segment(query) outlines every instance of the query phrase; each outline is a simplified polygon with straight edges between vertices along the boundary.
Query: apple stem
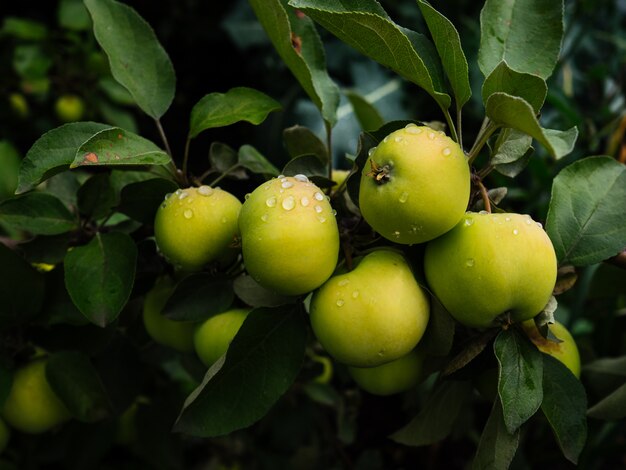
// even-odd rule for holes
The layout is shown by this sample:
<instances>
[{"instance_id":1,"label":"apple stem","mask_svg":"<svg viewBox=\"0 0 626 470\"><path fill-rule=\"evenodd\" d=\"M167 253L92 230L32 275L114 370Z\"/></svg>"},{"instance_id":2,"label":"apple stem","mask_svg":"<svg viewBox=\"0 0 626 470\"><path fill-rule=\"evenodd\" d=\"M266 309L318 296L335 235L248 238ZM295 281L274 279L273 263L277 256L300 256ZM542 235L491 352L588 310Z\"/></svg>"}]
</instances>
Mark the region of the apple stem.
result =
<instances>
[{"instance_id":1,"label":"apple stem","mask_svg":"<svg viewBox=\"0 0 626 470\"><path fill-rule=\"evenodd\" d=\"M478 185L484 205L484 210L489 213L491 213L491 205L487 189L484 185L481 180L477 180L476 183Z\"/></svg>"}]
</instances>

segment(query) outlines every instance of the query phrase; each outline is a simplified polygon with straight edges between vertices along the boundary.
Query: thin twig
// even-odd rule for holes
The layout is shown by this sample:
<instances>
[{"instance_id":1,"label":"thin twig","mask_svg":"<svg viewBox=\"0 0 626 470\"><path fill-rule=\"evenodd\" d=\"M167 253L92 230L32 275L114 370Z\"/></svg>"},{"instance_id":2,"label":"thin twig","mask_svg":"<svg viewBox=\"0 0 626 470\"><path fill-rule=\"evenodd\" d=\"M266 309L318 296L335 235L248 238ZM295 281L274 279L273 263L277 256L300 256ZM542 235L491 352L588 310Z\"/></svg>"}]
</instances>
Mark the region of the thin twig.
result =
<instances>
[{"instance_id":1,"label":"thin twig","mask_svg":"<svg viewBox=\"0 0 626 470\"><path fill-rule=\"evenodd\" d=\"M482 181L478 180L477 182L485 208L484 210L489 213L491 213L491 206L489 198L488 192Z\"/></svg>"}]
</instances>

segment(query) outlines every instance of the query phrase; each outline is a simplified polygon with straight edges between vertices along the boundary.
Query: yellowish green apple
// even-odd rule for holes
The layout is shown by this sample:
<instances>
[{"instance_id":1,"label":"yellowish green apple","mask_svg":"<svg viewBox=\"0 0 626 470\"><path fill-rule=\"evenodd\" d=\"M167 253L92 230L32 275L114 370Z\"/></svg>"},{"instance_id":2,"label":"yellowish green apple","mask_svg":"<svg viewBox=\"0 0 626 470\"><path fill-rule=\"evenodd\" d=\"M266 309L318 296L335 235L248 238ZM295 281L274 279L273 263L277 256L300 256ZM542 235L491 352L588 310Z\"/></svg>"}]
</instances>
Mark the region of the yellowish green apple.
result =
<instances>
[{"instance_id":1,"label":"yellowish green apple","mask_svg":"<svg viewBox=\"0 0 626 470\"><path fill-rule=\"evenodd\" d=\"M356 367L374 367L397 359L407 354L415 347L422 337L429 319L429 298L417 282L404 256L395 250L379 249L364 256L352 271L332 277L313 294L310 306L310 319L314 333L327 352L339 362Z\"/></svg>"},{"instance_id":2,"label":"yellowish green apple","mask_svg":"<svg viewBox=\"0 0 626 470\"><path fill-rule=\"evenodd\" d=\"M72 122L82 120L85 110L85 104L81 97L71 94L65 94L58 98L55 104L55 110L59 119L64 122Z\"/></svg>"},{"instance_id":3,"label":"yellowish green apple","mask_svg":"<svg viewBox=\"0 0 626 470\"><path fill-rule=\"evenodd\" d=\"M556 342L544 337L537 328L533 319L522 322L522 328L531 341L535 344L540 351L550 355L562 362L578 379L580 377L581 365L579 351L575 341L571 334L563 324L556 322L548 326L553 335L562 342Z\"/></svg>"},{"instance_id":4,"label":"yellowish green apple","mask_svg":"<svg viewBox=\"0 0 626 470\"><path fill-rule=\"evenodd\" d=\"M204 321L196 330L194 337L194 344L195 350L202 362L208 367L218 360L222 355L226 353L231 342L239 330L251 309L232 309L222 313L213 316Z\"/></svg>"}]
</instances>

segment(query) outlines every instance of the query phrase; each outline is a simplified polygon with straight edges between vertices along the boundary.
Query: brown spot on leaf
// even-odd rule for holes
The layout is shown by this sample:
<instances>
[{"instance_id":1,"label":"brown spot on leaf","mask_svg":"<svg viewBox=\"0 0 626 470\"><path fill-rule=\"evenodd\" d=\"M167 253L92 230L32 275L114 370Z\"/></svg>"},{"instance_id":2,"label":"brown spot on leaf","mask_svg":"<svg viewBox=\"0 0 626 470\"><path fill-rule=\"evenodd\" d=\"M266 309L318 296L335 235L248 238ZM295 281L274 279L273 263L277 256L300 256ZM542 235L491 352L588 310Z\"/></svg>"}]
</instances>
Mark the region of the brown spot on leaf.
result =
<instances>
[{"instance_id":1,"label":"brown spot on leaf","mask_svg":"<svg viewBox=\"0 0 626 470\"><path fill-rule=\"evenodd\" d=\"M98 157L95 153L91 152L89 153L87 153L84 158L85 162L94 163L98 163Z\"/></svg>"},{"instance_id":2,"label":"brown spot on leaf","mask_svg":"<svg viewBox=\"0 0 626 470\"><path fill-rule=\"evenodd\" d=\"M298 54L301 54L302 45L302 41L300 37L293 32L291 32L291 44L292 46Z\"/></svg>"},{"instance_id":3,"label":"brown spot on leaf","mask_svg":"<svg viewBox=\"0 0 626 470\"><path fill-rule=\"evenodd\" d=\"M122 134L118 134L117 137L118 139L122 139L123 138Z\"/></svg>"}]
</instances>

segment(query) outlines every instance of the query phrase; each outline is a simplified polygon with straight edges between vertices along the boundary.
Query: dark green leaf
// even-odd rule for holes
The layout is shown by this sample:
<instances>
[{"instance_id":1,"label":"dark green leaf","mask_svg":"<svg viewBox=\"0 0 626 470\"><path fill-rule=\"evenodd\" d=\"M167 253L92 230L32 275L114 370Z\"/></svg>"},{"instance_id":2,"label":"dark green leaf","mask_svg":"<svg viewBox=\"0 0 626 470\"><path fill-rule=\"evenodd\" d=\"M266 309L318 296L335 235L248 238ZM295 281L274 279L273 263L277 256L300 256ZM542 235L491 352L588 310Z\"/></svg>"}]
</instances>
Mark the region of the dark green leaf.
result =
<instances>
[{"instance_id":1,"label":"dark green leaf","mask_svg":"<svg viewBox=\"0 0 626 470\"><path fill-rule=\"evenodd\" d=\"M626 417L626 383L625 383L610 394L602 399L589 409L587 413L589 417L599 419L611 421L616 421Z\"/></svg>"},{"instance_id":2,"label":"dark green leaf","mask_svg":"<svg viewBox=\"0 0 626 470\"><path fill-rule=\"evenodd\" d=\"M0 171L0 201L1 201L13 195L17 187L19 171L21 159L15 147L9 141L0 141L0 167L3 171Z\"/></svg>"},{"instance_id":3,"label":"dark green leaf","mask_svg":"<svg viewBox=\"0 0 626 470\"><path fill-rule=\"evenodd\" d=\"M496 399L480 439L476 455L472 464L472 470L503 470L508 469L519 445L519 429L513 433L509 433L505 424L500 400Z\"/></svg>"},{"instance_id":4,"label":"dark green leaf","mask_svg":"<svg viewBox=\"0 0 626 470\"><path fill-rule=\"evenodd\" d=\"M583 367L584 374L599 374L626 378L626 356L622 356L615 358L601 358L587 364Z\"/></svg>"},{"instance_id":5,"label":"dark green leaf","mask_svg":"<svg viewBox=\"0 0 626 470\"><path fill-rule=\"evenodd\" d=\"M404 78L421 87L435 99L443 109L447 109L451 101L450 96L445 92L441 65L435 47L425 36L399 26L393 22L379 4L373 0L347 0L340 2L321 2L314 0L291 0L290 5L304 12L318 23L340 39L360 52L394 71Z\"/></svg>"},{"instance_id":6,"label":"dark green leaf","mask_svg":"<svg viewBox=\"0 0 626 470\"><path fill-rule=\"evenodd\" d=\"M63 262L68 248L74 237L74 234L67 232L59 235L47 236L38 236L20 244L20 250L26 260L30 263L42 263L55 265Z\"/></svg>"},{"instance_id":7,"label":"dark green leaf","mask_svg":"<svg viewBox=\"0 0 626 470\"><path fill-rule=\"evenodd\" d=\"M384 124L384 120L374 105L369 102L361 95L353 91L348 91L345 93L353 109L355 115L363 131L370 131L378 129Z\"/></svg>"},{"instance_id":8,"label":"dark green leaf","mask_svg":"<svg viewBox=\"0 0 626 470\"><path fill-rule=\"evenodd\" d=\"M75 351L54 353L49 357L46 367L46 377L55 393L74 417L81 421L88 422L95 422L103 419L111 414L111 405L102 384L97 372L88 357L82 353Z\"/></svg>"},{"instance_id":9,"label":"dark green leaf","mask_svg":"<svg viewBox=\"0 0 626 470\"><path fill-rule=\"evenodd\" d=\"M482 91L483 103L486 103L489 97L494 93L501 92L521 98L531 105L535 114L538 114L545 100L547 93L547 86L545 80L535 75L513 71L504 60L488 75L483 84Z\"/></svg>"},{"instance_id":10,"label":"dark green leaf","mask_svg":"<svg viewBox=\"0 0 626 470\"><path fill-rule=\"evenodd\" d=\"M270 112L282 109L280 103L263 93L254 89L243 87L231 88L227 93L212 93L204 96L192 109L190 123L189 138L193 138L206 129L227 126L240 121L246 121L256 125L262 123Z\"/></svg>"},{"instance_id":11,"label":"dark green leaf","mask_svg":"<svg viewBox=\"0 0 626 470\"><path fill-rule=\"evenodd\" d=\"M587 402L585 390L579 380L572 374L570 370L559 361L551 356L544 355L543 387L544 397L541 407L544 414L549 421L564 456L573 463L577 463L579 455L585 444L587 436L587 423L586 418Z\"/></svg>"},{"instance_id":12,"label":"dark green leaf","mask_svg":"<svg viewBox=\"0 0 626 470\"><path fill-rule=\"evenodd\" d=\"M431 297L431 309L430 316L426 331L419 344L424 348L428 355L437 356L446 356L450 352L453 343L455 330L455 321L440 303L433 297Z\"/></svg>"},{"instance_id":13,"label":"dark green leaf","mask_svg":"<svg viewBox=\"0 0 626 470\"><path fill-rule=\"evenodd\" d=\"M13 63L16 72L23 78L30 80L46 79L49 69L54 63L46 50L39 44L24 44L15 46L14 52Z\"/></svg>"},{"instance_id":14,"label":"dark green leaf","mask_svg":"<svg viewBox=\"0 0 626 470\"><path fill-rule=\"evenodd\" d=\"M98 132L81 145L76 152L74 160L70 167L110 165L164 165L171 161L170 156L152 142L137 135L120 128L110 128Z\"/></svg>"},{"instance_id":15,"label":"dark green leaf","mask_svg":"<svg viewBox=\"0 0 626 470\"><path fill-rule=\"evenodd\" d=\"M427 2L423 0L418 0L418 5L429 29L434 42L442 62L443 67L454 93L457 109L459 109L468 101L471 96L471 90L469 80L468 66L466 58L462 48L458 31L450 21Z\"/></svg>"},{"instance_id":16,"label":"dark green leaf","mask_svg":"<svg viewBox=\"0 0 626 470\"><path fill-rule=\"evenodd\" d=\"M292 306L272 309L257 308L249 314L231 344L225 356L209 369L202 384L189 396L174 428L177 431L200 437L220 436L249 426L263 417L280 397L290 386L298 374L303 360L307 336L306 320L303 314Z\"/></svg>"},{"instance_id":17,"label":"dark green leaf","mask_svg":"<svg viewBox=\"0 0 626 470\"><path fill-rule=\"evenodd\" d=\"M42 305L45 287L43 276L12 250L0 242L0 330L13 325L27 322L38 314Z\"/></svg>"},{"instance_id":18,"label":"dark green leaf","mask_svg":"<svg viewBox=\"0 0 626 470\"><path fill-rule=\"evenodd\" d=\"M47 32L46 26L39 22L24 18L12 17L7 16L4 19L1 32L19 39L31 40L36 41L45 39Z\"/></svg>"},{"instance_id":19,"label":"dark green leaf","mask_svg":"<svg viewBox=\"0 0 626 470\"><path fill-rule=\"evenodd\" d=\"M392 440L401 444L412 446L430 445L443 439L451 433L459 413L471 395L472 389L470 382L446 380L442 382L433 389L429 397L422 407L422 411L404 427L390 436Z\"/></svg>"},{"instance_id":20,"label":"dark green leaf","mask_svg":"<svg viewBox=\"0 0 626 470\"><path fill-rule=\"evenodd\" d=\"M215 279L208 273L199 273L190 275L177 284L174 291L165 304L162 314L174 320L187 321L198 321L203 320L213 315L226 311L233 303L234 295L232 281L225 279Z\"/></svg>"},{"instance_id":21,"label":"dark green leaf","mask_svg":"<svg viewBox=\"0 0 626 470\"><path fill-rule=\"evenodd\" d=\"M256 282L251 276L245 275L241 275L235 279L233 287L236 295L245 303L253 307L275 307L287 304L295 303L296 297L283 296L266 289Z\"/></svg>"},{"instance_id":22,"label":"dark green leaf","mask_svg":"<svg viewBox=\"0 0 626 470\"><path fill-rule=\"evenodd\" d=\"M238 161L240 165L254 173L275 176L279 175L279 170L256 149L250 145L244 145L240 147L238 154Z\"/></svg>"},{"instance_id":23,"label":"dark green leaf","mask_svg":"<svg viewBox=\"0 0 626 470\"><path fill-rule=\"evenodd\" d=\"M107 125L93 122L77 122L63 125L46 133L37 140L27 153L21 164L17 193L23 193L32 189L41 182L62 171L67 169L74 160L78 148L98 132L111 127Z\"/></svg>"},{"instance_id":24,"label":"dark green leaf","mask_svg":"<svg viewBox=\"0 0 626 470\"><path fill-rule=\"evenodd\" d=\"M532 343L515 329L509 329L500 333L494 343L494 351L499 364L499 371L498 390L502 405L504 421L509 432L513 433L540 408L543 397L542 379L543 375L543 360L542 355Z\"/></svg>"},{"instance_id":25,"label":"dark green leaf","mask_svg":"<svg viewBox=\"0 0 626 470\"><path fill-rule=\"evenodd\" d=\"M120 203L118 210L132 218L147 225L153 224L155 216L159 206L164 200L166 194L176 191L177 185L172 181L162 178L154 178L149 180L132 183L127 185L122 189Z\"/></svg>"},{"instance_id":26,"label":"dark green leaf","mask_svg":"<svg viewBox=\"0 0 626 470\"><path fill-rule=\"evenodd\" d=\"M563 169L553 181L551 200L547 218L546 229L553 243L560 264L569 263L579 266L593 264L615 255L625 248L626 241L626 166L609 157L590 157L578 161Z\"/></svg>"},{"instance_id":27,"label":"dark green leaf","mask_svg":"<svg viewBox=\"0 0 626 470\"><path fill-rule=\"evenodd\" d=\"M287 176L293 176L299 174L305 175L309 177L318 176L327 177L328 173L327 167L323 164L320 161L315 155L302 155L291 160L286 164L281 173Z\"/></svg>"},{"instance_id":28,"label":"dark green leaf","mask_svg":"<svg viewBox=\"0 0 626 470\"><path fill-rule=\"evenodd\" d=\"M464 367L477 357L486 347L492 340L497 333L497 329L488 329L481 333L473 336L463 344L463 349L457 354L449 360L442 372L443 376L449 375L459 370Z\"/></svg>"},{"instance_id":29,"label":"dark green leaf","mask_svg":"<svg viewBox=\"0 0 626 470\"><path fill-rule=\"evenodd\" d=\"M79 212L83 215L88 216L94 219L99 219L107 215L116 202L116 196L109 179L109 175L105 173L101 173L92 176L81 186L77 194Z\"/></svg>"},{"instance_id":30,"label":"dark green leaf","mask_svg":"<svg viewBox=\"0 0 626 470\"><path fill-rule=\"evenodd\" d=\"M81 31L89 29L91 26L91 20L82 0L61 0L58 7L58 20L61 27L76 31Z\"/></svg>"},{"instance_id":31,"label":"dark green leaf","mask_svg":"<svg viewBox=\"0 0 626 470\"><path fill-rule=\"evenodd\" d=\"M94 33L100 45L107 54L114 78L130 92L139 107L151 117L158 119L167 111L174 97L176 79L171 61L156 37L150 25L129 6L113 0L83 0L94 22Z\"/></svg>"},{"instance_id":32,"label":"dark green leaf","mask_svg":"<svg viewBox=\"0 0 626 470\"><path fill-rule=\"evenodd\" d=\"M86 245L75 248L67 254L65 261L65 281L66 287L74 303L79 309L92 323L103 327L115 320L128 300L134 283L137 253L137 249L132 239L127 235L113 232L105 234L98 234Z\"/></svg>"},{"instance_id":33,"label":"dark green leaf","mask_svg":"<svg viewBox=\"0 0 626 470\"><path fill-rule=\"evenodd\" d=\"M551 75L559 56L563 32L563 0L517 0L506 2L495 0L487 0L481 12L481 40L478 57L479 66L484 75L488 76L502 61L506 61L510 68L519 72L528 73L546 79Z\"/></svg>"},{"instance_id":34,"label":"dark green leaf","mask_svg":"<svg viewBox=\"0 0 626 470\"><path fill-rule=\"evenodd\" d=\"M60 200L50 194L38 192L32 192L0 202L0 222L14 229L26 231L34 234L53 235L70 231L78 228L78 220L67 209Z\"/></svg>"},{"instance_id":35,"label":"dark green leaf","mask_svg":"<svg viewBox=\"0 0 626 470\"><path fill-rule=\"evenodd\" d=\"M339 102L339 89L326 72L326 61L323 45L313 23L309 18L297 16L293 9L286 6L286 0L250 0L250 4L282 60L287 66L310 98L321 112L323 119L332 126L337 120L336 112Z\"/></svg>"},{"instance_id":36,"label":"dark green leaf","mask_svg":"<svg viewBox=\"0 0 626 470\"><path fill-rule=\"evenodd\" d=\"M238 159L236 151L226 144L219 142L212 142L209 153L209 160L212 167L219 172L224 173L234 167L237 163Z\"/></svg>"},{"instance_id":37,"label":"dark green leaf","mask_svg":"<svg viewBox=\"0 0 626 470\"><path fill-rule=\"evenodd\" d=\"M514 128L531 136L541 143L556 159L560 159L571 152L578 135L578 130L574 127L566 131L562 131L547 129L541 127L530 104L523 99L504 93L498 92L492 94L486 101L486 115L497 125Z\"/></svg>"},{"instance_id":38,"label":"dark green leaf","mask_svg":"<svg viewBox=\"0 0 626 470\"><path fill-rule=\"evenodd\" d=\"M501 130L492 153L490 163L495 166L496 170L510 177L516 176L524 169L530 158L534 150L531 146L532 142L532 138L528 135L515 129L509 128L505 128Z\"/></svg>"},{"instance_id":39,"label":"dark green leaf","mask_svg":"<svg viewBox=\"0 0 626 470\"><path fill-rule=\"evenodd\" d=\"M292 159L304 155L315 155L321 163L326 165L329 160L327 149L325 145L318 136L314 134L311 130L303 126L297 125L283 130L283 138L287 151Z\"/></svg>"}]
</instances>

